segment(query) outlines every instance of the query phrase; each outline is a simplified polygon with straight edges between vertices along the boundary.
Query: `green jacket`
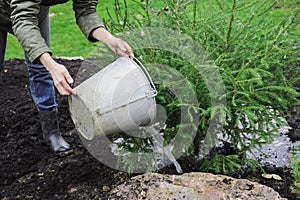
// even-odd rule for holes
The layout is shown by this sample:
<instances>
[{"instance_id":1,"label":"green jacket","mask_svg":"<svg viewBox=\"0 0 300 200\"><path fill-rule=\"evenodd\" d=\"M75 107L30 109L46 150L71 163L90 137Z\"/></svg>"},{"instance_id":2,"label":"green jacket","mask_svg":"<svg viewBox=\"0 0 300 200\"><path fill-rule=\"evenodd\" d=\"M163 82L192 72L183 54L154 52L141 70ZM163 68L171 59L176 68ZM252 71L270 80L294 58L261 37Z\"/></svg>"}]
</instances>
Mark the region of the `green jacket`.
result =
<instances>
[{"instance_id":1,"label":"green jacket","mask_svg":"<svg viewBox=\"0 0 300 200\"><path fill-rule=\"evenodd\" d=\"M41 55L46 52L52 53L50 49L47 45L42 37L38 27L38 22L43 19L48 15L49 7L51 5L62 3L66 2L68 0L51 0L53 1L45 0L0 0L0 29L3 31L9 32L15 35L23 48L27 53L30 61L35 62L39 57ZM91 37L91 32L95 29L99 27L104 27L96 13L97 0L73 0L73 9L75 12L76 21L82 32L87 37L89 41L93 42L97 41Z\"/></svg>"}]
</instances>

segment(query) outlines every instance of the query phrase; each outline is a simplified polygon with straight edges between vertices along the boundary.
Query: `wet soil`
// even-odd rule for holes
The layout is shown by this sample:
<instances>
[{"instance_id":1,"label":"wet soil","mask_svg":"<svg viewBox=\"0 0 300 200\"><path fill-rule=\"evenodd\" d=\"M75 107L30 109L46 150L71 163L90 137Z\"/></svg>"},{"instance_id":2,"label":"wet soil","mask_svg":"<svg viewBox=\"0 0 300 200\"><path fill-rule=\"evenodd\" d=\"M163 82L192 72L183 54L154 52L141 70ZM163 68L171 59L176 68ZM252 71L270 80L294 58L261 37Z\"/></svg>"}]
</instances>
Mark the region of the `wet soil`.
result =
<instances>
[{"instance_id":1,"label":"wet soil","mask_svg":"<svg viewBox=\"0 0 300 200\"><path fill-rule=\"evenodd\" d=\"M109 190L124 182L130 178L129 174L109 168L98 161L87 152L74 128L68 109L67 98L57 95L57 100L59 104L59 120L61 130L65 138L72 145L72 150L65 153L53 153L48 146L44 142L41 135L41 130L38 121L37 111L29 93L29 84L27 70L22 59L13 59L6 62L6 67L3 74L0 77L0 199L107 199ZM285 180L281 181L277 181L273 179L265 179L261 177L261 172L243 175L237 173L235 177L242 178L246 178L269 186L279 192L281 196L290 199L296 199L296 195L292 194L289 188L293 181L289 169L275 168L269 165L266 169L266 172L278 174ZM59 59L58 61L66 66L73 77L74 77L81 64L82 60L65 60ZM183 168L184 172L190 172L194 169L184 160L178 160ZM161 173L176 173L175 167L171 166L161 170Z\"/></svg>"}]
</instances>

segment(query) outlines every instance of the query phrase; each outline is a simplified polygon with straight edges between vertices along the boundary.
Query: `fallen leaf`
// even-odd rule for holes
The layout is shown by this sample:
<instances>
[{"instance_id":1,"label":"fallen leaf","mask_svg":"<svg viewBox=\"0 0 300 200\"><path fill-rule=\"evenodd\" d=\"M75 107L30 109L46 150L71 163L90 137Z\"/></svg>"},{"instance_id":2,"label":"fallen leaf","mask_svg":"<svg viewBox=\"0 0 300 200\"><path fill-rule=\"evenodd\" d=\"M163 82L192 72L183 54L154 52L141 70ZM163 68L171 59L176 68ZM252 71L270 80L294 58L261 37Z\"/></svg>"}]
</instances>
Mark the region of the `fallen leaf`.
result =
<instances>
[{"instance_id":1,"label":"fallen leaf","mask_svg":"<svg viewBox=\"0 0 300 200\"><path fill-rule=\"evenodd\" d=\"M110 189L110 187L108 186L103 186L102 189L104 192L108 192Z\"/></svg>"},{"instance_id":2,"label":"fallen leaf","mask_svg":"<svg viewBox=\"0 0 300 200\"><path fill-rule=\"evenodd\" d=\"M273 174L262 174L262 178L263 177L267 179L271 179L272 178L276 180L283 180L279 175Z\"/></svg>"}]
</instances>

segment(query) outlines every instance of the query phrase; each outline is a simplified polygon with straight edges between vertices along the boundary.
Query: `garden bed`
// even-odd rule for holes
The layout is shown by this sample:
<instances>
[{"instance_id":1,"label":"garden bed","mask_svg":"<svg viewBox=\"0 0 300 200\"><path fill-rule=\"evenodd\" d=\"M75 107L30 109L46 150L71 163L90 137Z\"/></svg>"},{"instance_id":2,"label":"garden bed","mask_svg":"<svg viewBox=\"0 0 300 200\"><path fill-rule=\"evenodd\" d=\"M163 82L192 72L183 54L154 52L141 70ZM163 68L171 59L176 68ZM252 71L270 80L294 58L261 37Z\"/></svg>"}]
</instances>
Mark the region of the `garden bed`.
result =
<instances>
[{"instance_id":1,"label":"garden bed","mask_svg":"<svg viewBox=\"0 0 300 200\"><path fill-rule=\"evenodd\" d=\"M41 132L38 121L37 111L30 96L27 70L22 59L14 59L6 62L6 68L0 79L0 142L1 146L0 151L0 195L1 199L106 199L109 190L121 183L127 180L131 176L126 173L115 170L105 166L90 155L80 141L69 114L67 102L67 97L57 96L59 104L59 118L61 129L66 139L72 145L72 150L65 153L53 153L43 141L41 136ZM236 174L235 177L244 178L264 184L279 192L281 196L290 199L296 199L296 195L292 195L289 188L293 180L288 169L276 168L270 166L266 168L268 173L272 173L280 175L284 180L279 182L274 179L266 179L261 176L261 172L246 175ZM82 60L64 60L60 59L59 62L65 65L69 70L74 77L80 65ZM175 173L175 167L171 166L161 170L161 173ZM181 162L184 172L189 172L194 170L185 162Z\"/></svg>"}]
</instances>

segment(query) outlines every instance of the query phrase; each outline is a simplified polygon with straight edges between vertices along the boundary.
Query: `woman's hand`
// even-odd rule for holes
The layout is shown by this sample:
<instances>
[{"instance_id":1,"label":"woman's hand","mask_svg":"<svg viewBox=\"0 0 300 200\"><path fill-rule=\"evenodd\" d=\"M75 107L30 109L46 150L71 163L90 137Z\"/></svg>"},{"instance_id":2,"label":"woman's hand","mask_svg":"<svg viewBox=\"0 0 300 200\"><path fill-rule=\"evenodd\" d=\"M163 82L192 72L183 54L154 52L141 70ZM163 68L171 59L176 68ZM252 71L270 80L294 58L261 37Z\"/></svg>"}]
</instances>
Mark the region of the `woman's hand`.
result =
<instances>
[{"instance_id":1,"label":"woman's hand","mask_svg":"<svg viewBox=\"0 0 300 200\"><path fill-rule=\"evenodd\" d=\"M110 49L120 55L125 56L132 58L134 58L134 54L132 49L131 48L126 42L119 38L115 37L104 28L102 27L96 29L92 32L92 36L96 39L102 42L107 45Z\"/></svg>"},{"instance_id":2,"label":"woman's hand","mask_svg":"<svg viewBox=\"0 0 300 200\"><path fill-rule=\"evenodd\" d=\"M74 82L68 71L65 67L66 66L57 63L55 66L53 66L54 69L50 71L51 70L49 70L52 76L54 83L55 86L61 95L68 95L75 94L74 90L73 90L69 84L71 84Z\"/></svg>"},{"instance_id":3,"label":"woman's hand","mask_svg":"<svg viewBox=\"0 0 300 200\"><path fill-rule=\"evenodd\" d=\"M71 87L69 84L71 84L74 82L68 71L65 67L65 66L60 64L53 60L51 56L47 53L45 53L41 55L40 60L42 63L51 74L54 84L58 91L61 95L68 95L75 94L75 92Z\"/></svg>"},{"instance_id":4,"label":"woman's hand","mask_svg":"<svg viewBox=\"0 0 300 200\"><path fill-rule=\"evenodd\" d=\"M132 50L130 46L124 41L119 38L112 36L104 41L104 42L110 49L118 54L123 56L127 56L131 58L134 58L134 55Z\"/></svg>"}]
</instances>

